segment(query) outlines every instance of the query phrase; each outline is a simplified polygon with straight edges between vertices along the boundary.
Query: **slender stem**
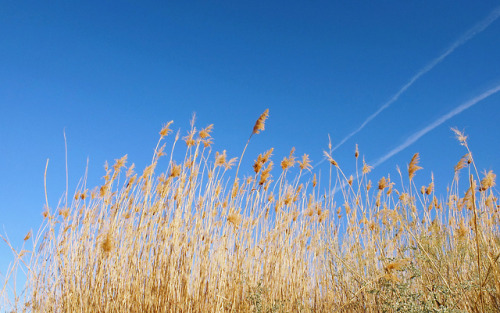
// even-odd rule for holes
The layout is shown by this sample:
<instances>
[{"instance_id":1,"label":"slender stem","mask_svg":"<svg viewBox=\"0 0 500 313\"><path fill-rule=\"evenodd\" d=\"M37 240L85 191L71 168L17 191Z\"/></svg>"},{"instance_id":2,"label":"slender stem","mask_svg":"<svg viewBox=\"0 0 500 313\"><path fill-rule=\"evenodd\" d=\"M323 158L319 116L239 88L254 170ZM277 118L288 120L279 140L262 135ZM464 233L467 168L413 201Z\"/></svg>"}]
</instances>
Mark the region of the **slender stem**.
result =
<instances>
[{"instance_id":1,"label":"slender stem","mask_svg":"<svg viewBox=\"0 0 500 313\"><path fill-rule=\"evenodd\" d=\"M478 277L479 287L479 298L482 310L484 313L484 306L482 297L481 284L481 269L480 254L479 239L479 235L477 221L477 210L475 202L475 192L473 182L473 176L471 173L470 178L470 184L472 199L472 203L474 215L474 224L475 238L477 254Z\"/></svg>"},{"instance_id":2,"label":"slender stem","mask_svg":"<svg viewBox=\"0 0 500 313\"><path fill-rule=\"evenodd\" d=\"M234 182L236 182L238 175L239 170L243 156L245 153L246 149L253 134L252 132L252 134L247 141L247 142L240 157L238 165L235 176L235 178Z\"/></svg>"}]
</instances>

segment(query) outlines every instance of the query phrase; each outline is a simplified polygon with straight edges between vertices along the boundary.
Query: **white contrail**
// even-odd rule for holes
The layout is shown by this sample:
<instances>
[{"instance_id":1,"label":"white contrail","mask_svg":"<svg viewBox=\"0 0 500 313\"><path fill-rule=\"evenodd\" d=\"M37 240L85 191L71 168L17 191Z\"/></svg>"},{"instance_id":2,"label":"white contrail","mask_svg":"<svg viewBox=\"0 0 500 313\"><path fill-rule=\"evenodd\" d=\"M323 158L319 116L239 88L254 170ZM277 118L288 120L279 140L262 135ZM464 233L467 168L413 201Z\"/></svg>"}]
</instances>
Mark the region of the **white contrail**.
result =
<instances>
[{"instance_id":1,"label":"white contrail","mask_svg":"<svg viewBox=\"0 0 500 313\"><path fill-rule=\"evenodd\" d=\"M500 91L500 84L495 87L490 89L485 92L466 102L462 104L446 114L442 116L435 121L419 131L413 134L400 145L389 152L377 160L372 166L375 167L381 164L396 154L409 146L415 142L421 137L451 118L474 105L484 99Z\"/></svg>"},{"instance_id":2,"label":"white contrail","mask_svg":"<svg viewBox=\"0 0 500 313\"><path fill-rule=\"evenodd\" d=\"M344 138L340 143L335 146L333 150L337 149L353 136L359 132L371 121L394 102L411 86L422 76L431 70L442 61L456 49L471 39L476 35L484 30L500 16L500 7L497 7L484 19L478 23L464 34L441 54L441 55L430 62L418 72L395 94L375 112L368 117L359 127Z\"/></svg>"},{"instance_id":3,"label":"white contrail","mask_svg":"<svg viewBox=\"0 0 500 313\"><path fill-rule=\"evenodd\" d=\"M378 166L383 163L396 154L400 152L414 143L423 136L446 121L458 114L469 108L488 97L500 91L500 84L483 93L468 101L458 106L454 109L436 120L435 121L419 131L415 133L405 140L403 143L387 153L372 164L372 169ZM332 194L333 195L342 189L347 184L343 182L342 186L335 189Z\"/></svg>"}]
</instances>

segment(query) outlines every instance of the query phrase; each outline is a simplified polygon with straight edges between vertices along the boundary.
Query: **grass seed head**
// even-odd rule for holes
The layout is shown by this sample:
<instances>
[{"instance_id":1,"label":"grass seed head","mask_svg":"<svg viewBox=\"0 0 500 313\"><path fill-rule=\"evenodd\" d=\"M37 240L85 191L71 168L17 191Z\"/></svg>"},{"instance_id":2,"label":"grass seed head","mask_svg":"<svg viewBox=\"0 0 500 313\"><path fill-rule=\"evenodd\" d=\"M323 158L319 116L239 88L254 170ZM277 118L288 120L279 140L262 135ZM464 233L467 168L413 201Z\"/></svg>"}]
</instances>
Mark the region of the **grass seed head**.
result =
<instances>
[{"instance_id":1,"label":"grass seed head","mask_svg":"<svg viewBox=\"0 0 500 313\"><path fill-rule=\"evenodd\" d=\"M328 152L324 151L324 155L326 158L330 163L332 165L336 167L338 167L338 164L332 157Z\"/></svg>"},{"instance_id":2,"label":"grass seed head","mask_svg":"<svg viewBox=\"0 0 500 313\"><path fill-rule=\"evenodd\" d=\"M462 145L466 145L467 138L468 137L464 135L464 133L455 128L451 128L451 129L455 134L457 139L461 144Z\"/></svg>"},{"instance_id":3,"label":"grass seed head","mask_svg":"<svg viewBox=\"0 0 500 313\"><path fill-rule=\"evenodd\" d=\"M363 159L363 164L362 173L366 175L367 174L373 169L373 167L369 165L365 162L364 157Z\"/></svg>"},{"instance_id":4,"label":"grass seed head","mask_svg":"<svg viewBox=\"0 0 500 313\"><path fill-rule=\"evenodd\" d=\"M199 132L199 136L201 139L205 139L210 137L210 133L212 132L213 128L213 124L210 124L210 125L203 129Z\"/></svg>"},{"instance_id":5,"label":"grass seed head","mask_svg":"<svg viewBox=\"0 0 500 313\"><path fill-rule=\"evenodd\" d=\"M259 134L260 132L265 130L265 122L269 115L269 109L266 109L260 116L256 122L253 128L252 135L255 134Z\"/></svg>"},{"instance_id":6,"label":"grass seed head","mask_svg":"<svg viewBox=\"0 0 500 313\"><path fill-rule=\"evenodd\" d=\"M162 138L166 136L168 136L168 135L172 130L171 131L170 127L173 122L173 121L174 120L170 121L166 124L164 125L159 134L160 134Z\"/></svg>"},{"instance_id":7,"label":"grass seed head","mask_svg":"<svg viewBox=\"0 0 500 313\"><path fill-rule=\"evenodd\" d=\"M195 145L196 143L195 139L194 139L196 132L196 128L193 128L192 130L188 132L188 133L183 139L188 147L191 147Z\"/></svg>"},{"instance_id":8,"label":"grass seed head","mask_svg":"<svg viewBox=\"0 0 500 313\"><path fill-rule=\"evenodd\" d=\"M226 150L222 150L224 151L222 153L216 152L215 161L215 166L224 166L226 163Z\"/></svg>"},{"instance_id":9,"label":"grass seed head","mask_svg":"<svg viewBox=\"0 0 500 313\"><path fill-rule=\"evenodd\" d=\"M119 172L120 169L125 166L127 159L127 155L124 155L123 157L119 159L115 159L115 165L114 163L113 168L115 172Z\"/></svg>"},{"instance_id":10,"label":"grass seed head","mask_svg":"<svg viewBox=\"0 0 500 313\"><path fill-rule=\"evenodd\" d=\"M434 182L432 182L426 187L425 192L428 196L429 195L434 191Z\"/></svg>"},{"instance_id":11,"label":"grass seed head","mask_svg":"<svg viewBox=\"0 0 500 313\"><path fill-rule=\"evenodd\" d=\"M311 163L310 165L311 161L308 156L309 155L305 154L302 157L302 161L300 162L299 160L299 165L301 170L311 170L312 168Z\"/></svg>"},{"instance_id":12,"label":"grass seed head","mask_svg":"<svg viewBox=\"0 0 500 313\"><path fill-rule=\"evenodd\" d=\"M234 157L230 159L224 164L224 166L226 170L231 169L232 165L233 167L237 160L237 157Z\"/></svg>"},{"instance_id":13,"label":"grass seed head","mask_svg":"<svg viewBox=\"0 0 500 313\"><path fill-rule=\"evenodd\" d=\"M295 156L293 155L295 150L295 148L293 147L290 152L289 157L284 157L281 163L281 166L283 170L287 170L289 168L294 166L296 161L295 160Z\"/></svg>"},{"instance_id":14,"label":"grass seed head","mask_svg":"<svg viewBox=\"0 0 500 313\"><path fill-rule=\"evenodd\" d=\"M481 181L479 191L485 191L490 188L494 187L496 183L495 182L496 176L491 169L489 172L484 172L484 177Z\"/></svg>"},{"instance_id":15,"label":"grass seed head","mask_svg":"<svg viewBox=\"0 0 500 313\"><path fill-rule=\"evenodd\" d=\"M378 185L378 189L381 190L382 190L388 187L389 185L385 177L383 177L379 180Z\"/></svg>"},{"instance_id":16,"label":"grass seed head","mask_svg":"<svg viewBox=\"0 0 500 313\"><path fill-rule=\"evenodd\" d=\"M262 155L260 154L259 154L257 159L254 163L253 167L254 171L256 174L259 173L263 165L264 164Z\"/></svg>"},{"instance_id":17,"label":"grass seed head","mask_svg":"<svg viewBox=\"0 0 500 313\"><path fill-rule=\"evenodd\" d=\"M213 143L213 139L211 138L205 138L207 139L202 139L203 146L206 148L210 147Z\"/></svg>"},{"instance_id":18,"label":"grass seed head","mask_svg":"<svg viewBox=\"0 0 500 313\"><path fill-rule=\"evenodd\" d=\"M269 162L266 168L262 171L261 176L259 181L259 185L263 185L268 181L271 176L271 174L270 173L273 167L273 161Z\"/></svg>"},{"instance_id":19,"label":"grass seed head","mask_svg":"<svg viewBox=\"0 0 500 313\"><path fill-rule=\"evenodd\" d=\"M175 162L172 161L170 173L169 177L176 177L180 176L182 169L181 165L176 165Z\"/></svg>"},{"instance_id":20,"label":"grass seed head","mask_svg":"<svg viewBox=\"0 0 500 313\"><path fill-rule=\"evenodd\" d=\"M464 168L468 165L469 153L465 154L467 155L462 156L462 157L456 165L455 164L454 170L457 175L459 171Z\"/></svg>"},{"instance_id":21,"label":"grass seed head","mask_svg":"<svg viewBox=\"0 0 500 313\"><path fill-rule=\"evenodd\" d=\"M412 180L415 174L415 172L422 169L422 167L418 166L419 160L419 153L415 153L411 160L409 165L408 167L409 179Z\"/></svg>"},{"instance_id":22,"label":"grass seed head","mask_svg":"<svg viewBox=\"0 0 500 313\"><path fill-rule=\"evenodd\" d=\"M233 213L228 214L227 220L236 228L238 228L240 224L242 219L241 215L235 212Z\"/></svg>"},{"instance_id":23,"label":"grass seed head","mask_svg":"<svg viewBox=\"0 0 500 313\"><path fill-rule=\"evenodd\" d=\"M101 248L104 253L108 254L114 247L114 241L112 237L110 232L108 232L105 236L105 237L101 244Z\"/></svg>"},{"instance_id":24,"label":"grass seed head","mask_svg":"<svg viewBox=\"0 0 500 313\"><path fill-rule=\"evenodd\" d=\"M32 236L32 231L30 230L26 235L23 240L25 241L29 240Z\"/></svg>"}]
</instances>

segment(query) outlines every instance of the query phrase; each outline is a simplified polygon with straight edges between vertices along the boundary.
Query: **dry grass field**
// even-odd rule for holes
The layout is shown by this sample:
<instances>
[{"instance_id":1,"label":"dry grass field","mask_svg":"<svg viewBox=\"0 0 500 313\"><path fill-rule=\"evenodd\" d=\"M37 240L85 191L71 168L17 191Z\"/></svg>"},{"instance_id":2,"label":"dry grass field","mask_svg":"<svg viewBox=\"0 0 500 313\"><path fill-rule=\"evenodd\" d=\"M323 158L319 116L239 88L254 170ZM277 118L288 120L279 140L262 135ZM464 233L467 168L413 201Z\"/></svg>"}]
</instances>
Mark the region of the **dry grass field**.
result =
<instances>
[{"instance_id":1,"label":"dry grass field","mask_svg":"<svg viewBox=\"0 0 500 313\"><path fill-rule=\"evenodd\" d=\"M360 172L348 178L327 150L324 155L330 163L329 180L321 185L314 173L308 156L296 156L293 149L283 160L273 160L273 149L256 156L227 157L226 152L212 152L211 125L198 131L194 126L185 138L171 133L171 121L163 127L151 164L137 173L125 155L106 168L104 183L96 188L87 187L84 179L68 204L55 209L46 207L40 232L26 235L26 248L16 252L14 271L25 270L27 277L24 295L12 297L13 271L1 285L0 305L15 312L402 312L500 312L500 213L494 173L477 170L465 134L455 131L465 155L457 158L454 181L449 182L448 195L436 195L433 180L425 186L417 186L413 180L419 169L419 155L415 154L396 181L389 177L370 178L370 169L357 150L352 158ZM242 157L255 159L253 175L238 177ZM249 140L265 128L267 110L257 121ZM186 149L183 162L173 161L173 149ZM160 173L155 169L162 161L169 169Z\"/></svg>"}]
</instances>

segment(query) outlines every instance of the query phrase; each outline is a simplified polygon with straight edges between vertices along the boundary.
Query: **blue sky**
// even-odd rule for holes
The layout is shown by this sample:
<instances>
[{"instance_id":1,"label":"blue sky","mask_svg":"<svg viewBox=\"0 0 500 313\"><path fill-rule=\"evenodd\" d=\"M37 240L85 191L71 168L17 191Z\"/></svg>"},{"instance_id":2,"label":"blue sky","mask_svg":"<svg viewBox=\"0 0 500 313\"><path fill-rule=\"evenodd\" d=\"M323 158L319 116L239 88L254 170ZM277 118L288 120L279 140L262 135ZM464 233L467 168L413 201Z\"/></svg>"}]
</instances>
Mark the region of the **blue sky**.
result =
<instances>
[{"instance_id":1,"label":"blue sky","mask_svg":"<svg viewBox=\"0 0 500 313\"><path fill-rule=\"evenodd\" d=\"M94 1L76 2L4 1L0 13L0 174L0 229L18 248L29 229L38 229L45 200L43 178L46 161L50 158L47 181L50 207L55 207L65 188L64 130L68 147L69 189L72 194L89 161L89 186L97 185L104 174L103 164L127 154L140 170L150 161L162 125L172 119L185 135L192 113L196 111L198 128L214 123L215 151L227 150L229 156L239 156L258 116L268 107L270 112L265 131L251 139L240 174L251 172L250 163L260 153L274 146L274 160L279 161L295 146L298 154L308 153L315 163L321 161L330 133L334 147L358 129L368 117L376 112L427 66L432 65L366 126L339 146L333 155L348 175L354 170L353 150L356 143L369 164L390 156L373 171L371 178L375 181L388 173L396 176L396 164L404 169L415 152L420 152L423 170L416 175L427 185L432 171L443 192L453 176L453 167L465 152L455 139L449 127L465 130L479 170L498 170L500 163L499 133L500 93L495 91L500 83L500 18L491 18L498 6L496 1L408 1L198 1L132 2ZM6 245L0 244L0 273L4 274L11 257ZM489 24L453 49L457 42L489 16ZM454 110L490 91L490 95L456 115L448 115ZM328 168L326 161L316 169L325 172ZM437 64L431 63L445 55Z\"/></svg>"}]
</instances>

